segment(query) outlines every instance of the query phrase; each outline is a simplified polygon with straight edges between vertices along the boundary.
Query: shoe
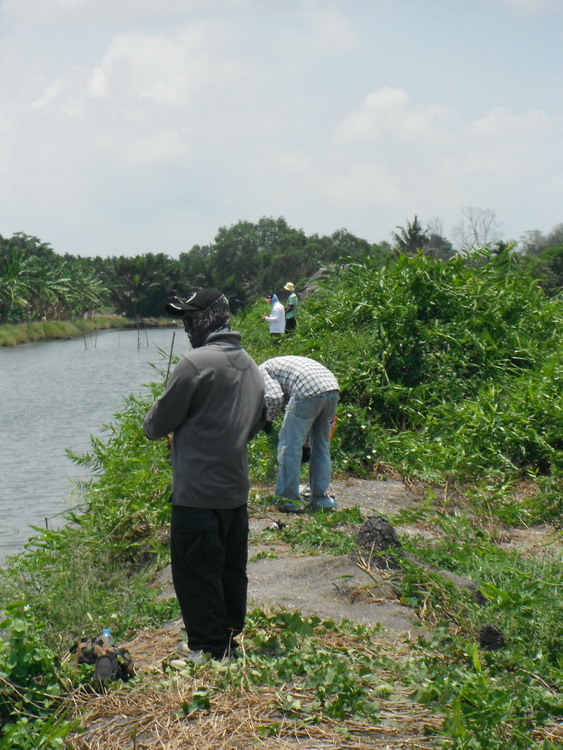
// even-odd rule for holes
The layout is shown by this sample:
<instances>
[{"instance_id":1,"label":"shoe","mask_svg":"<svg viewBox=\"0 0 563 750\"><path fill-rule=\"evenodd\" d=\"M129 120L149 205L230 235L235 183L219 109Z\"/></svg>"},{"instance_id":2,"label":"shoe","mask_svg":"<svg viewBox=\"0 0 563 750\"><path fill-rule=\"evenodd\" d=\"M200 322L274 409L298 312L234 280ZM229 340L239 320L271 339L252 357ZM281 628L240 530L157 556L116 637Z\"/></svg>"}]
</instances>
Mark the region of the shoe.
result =
<instances>
[{"instance_id":1,"label":"shoe","mask_svg":"<svg viewBox=\"0 0 563 750\"><path fill-rule=\"evenodd\" d=\"M184 659L178 658L180 659L172 659L168 661L168 666L176 670L181 670L187 667L188 662Z\"/></svg>"},{"instance_id":2,"label":"shoe","mask_svg":"<svg viewBox=\"0 0 563 750\"><path fill-rule=\"evenodd\" d=\"M295 513L299 514L304 513L307 507L307 502L300 500L287 500L281 499L278 505L278 511L285 513Z\"/></svg>"},{"instance_id":3,"label":"shoe","mask_svg":"<svg viewBox=\"0 0 563 750\"><path fill-rule=\"evenodd\" d=\"M333 510L337 510L337 504L334 498L328 496L312 500L309 507L314 511L319 511L324 512Z\"/></svg>"},{"instance_id":4,"label":"shoe","mask_svg":"<svg viewBox=\"0 0 563 750\"><path fill-rule=\"evenodd\" d=\"M199 664L209 660L210 655L201 650L191 650L186 642L179 642L175 649L176 653L181 657L181 660L195 664Z\"/></svg>"},{"instance_id":5,"label":"shoe","mask_svg":"<svg viewBox=\"0 0 563 750\"><path fill-rule=\"evenodd\" d=\"M310 488L308 484L300 484L299 487L299 492L300 498L308 500L311 496L312 494Z\"/></svg>"}]
</instances>

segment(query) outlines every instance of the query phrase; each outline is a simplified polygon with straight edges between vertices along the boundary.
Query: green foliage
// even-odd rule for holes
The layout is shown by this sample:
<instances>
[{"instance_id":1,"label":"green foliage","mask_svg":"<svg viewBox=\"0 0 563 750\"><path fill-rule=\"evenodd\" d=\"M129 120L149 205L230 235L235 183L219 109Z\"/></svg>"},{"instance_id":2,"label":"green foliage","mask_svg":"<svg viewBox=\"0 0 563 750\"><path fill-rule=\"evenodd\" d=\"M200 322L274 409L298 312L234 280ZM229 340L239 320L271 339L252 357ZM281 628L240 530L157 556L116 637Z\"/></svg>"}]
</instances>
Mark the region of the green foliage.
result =
<instances>
[{"instance_id":1,"label":"green foliage","mask_svg":"<svg viewBox=\"0 0 563 750\"><path fill-rule=\"evenodd\" d=\"M414 678L416 699L425 703L437 703L448 712L443 731L460 748L529 748L531 729L563 713L560 690L563 685L563 664L560 647L563 636L563 574L560 560L555 553L539 559L500 549L464 518L439 514L436 519L446 536L431 543L421 538L404 540L405 547L425 563L469 577L477 583L482 599L478 600L470 591L462 592L438 574L430 574L411 560L403 562L405 577L402 588L405 601L421 611L431 611L442 617L443 625L435 630L432 641L421 643ZM499 628L505 640L505 647L497 651L479 649L476 642L480 628L486 624ZM457 625L454 636L446 623L453 620Z\"/></svg>"},{"instance_id":2,"label":"green foliage","mask_svg":"<svg viewBox=\"0 0 563 750\"><path fill-rule=\"evenodd\" d=\"M365 652L365 648L356 652L348 648L331 647L320 641L324 636L345 633L363 644L368 633L345 624L338 626L331 622L321 622L318 617L304 618L298 613L281 612L270 616L256 609L248 616L247 633L254 647L244 655L244 669L239 661L213 668L214 688L221 691L227 688L269 685L279 688L277 700L279 710L287 717L296 717L310 721L318 721L321 715L337 720L351 717L377 720L379 714L377 698L383 695L381 680L373 669L378 660ZM304 690L312 695L311 700L305 701L295 696L297 690L301 696Z\"/></svg>"},{"instance_id":3,"label":"green foliage","mask_svg":"<svg viewBox=\"0 0 563 750\"><path fill-rule=\"evenodd\" d=\"M121 545L115 549L111 541L103 538L85 522L79 528L68 527L57 531L43 532L29 542L26 551L9 562L0 579L0 600L5 601L17 601L20 597L24 599L35 619L48 624L44 636L46 643L56 651L66 651L78 638L99 633L104 626L109 626L117 638L136 628L154 626L166 619L174 619L179 612L175 599L161 601L156 599L157 590L151 587L152 573L149 564L157 562L158 556L153 554L138 562L127 563L120 554Z\"/></svg>"},{"instance_id":4,"label":"green foliage","mask_svg":"<svg viewBox=\"0 0 563 750\"><path fill-rule=\"evenodd\" d=\"M562 716L563 706L556 687L543 682L535 673L513 665L507 669L502 663L502 659L480 652L476 644L451 635L443 629L437 632L433 640L422 645L413 675L416 686L412 697L424 704L439 705L447 714L440 734L453 742L453 747L468 750L510 749L546 748L550 745L532 740L532 732L552 717Z\"/></svg>"},{"instance_id":5,"label":"green foliage","mask_svg":"<svg viewBox=\"0 0 563 750\"><path fill-rule=\"evenodd\" d=\"M123 410L115 415L115 421L105 428L107 434L104 439L91 439L91 453L83 456L74 456L75 460L86 465L96 478L89 488L87 513L74 520L82 525L86 523L102 538L112 544L112 555L117 558L133 561L146 550L147 545L155 546L154 533L168 522L171 479L170 459L166 441L147 441L142 428L143 420L153 399L130 396L125 401ZM154 386L153 397L163 388L161 383Z\"/></svg>"},{"instance_id":6,"label":"green foliage","mask_svg":"<svg viewBox=\"0 0 563 750\"><path fill-rule=\"evenodd\" d=\"M116 312L131 318L162 316L166 298L175 293L178 282L178 263L162 253L147 253L133 257L113 257L105 260L99 271L101 279L108 291L109 298Z\"/></svg>"},{"instance_id":7,"label":"green foliage","mask_svg":"<svg viewBox=\"0 0 563 750\"><path fill-rule=\"evenodd\" d=\"M252 472L254 481L260 482L266 484L271 483L275 477L277 465L276 460L277 431L273 430L268 436L264 433L259 433L249 446L249 456L252 466Z\"/></svg>"},{"instance_id":8,"label":"green foliage","mask_svg":"<svg viewBox=\"0 0 563 750\"><path fill-rule=\"evenodd\" d=\"M478 482L473 486L467 489L467 496L476 512L484 513L509 525L530 527L545 523L550 523L561 528L563 521L563 490L560 476L537 477L538 478L522 488L515 482L509 480L499 483Z\"/></svg>"},{"instance_id":9,"label":"green foliage","mask_svg":"<svg viewBox=\"0 0 563 750\"><path fill-rule=\"evenodd\" d=\"M54 749L64 747L64 739L74 727L64 719L62 709L65 692L65 675L56 654L44 643L41 627L29 619L28 609L22 605L11 605L6 608L6 617L0 624L0 750L32 750L36 748Z\"/></svg>"},{"instance_id":10,"label":"green foliage","mask_svg":"<svg viewBox=\"0 0 563 750\"><path fill-rule=\"evenodd\" d=\"M560 237L559 242L556 246L549 246L540 252L524 256L518 259L523 270L537 280L542 288L548 296L553 296L560 293L563 286L563 244L560 244Z\"/></svg>"},{"instance_id":11,"label":"green foliage","mask_svg":"<svg viewBox=\"0 0 563 750\"><path fill-rule=\"evenodd\" d=\"M47 244L20 232L8 239L0 237L0 323L11 324L47 319L67 319L98 311L105 305L111 305L116 313L131 318L162 316L164 300L171 295L188 295L197 288L208 286L220 288L229 298L232 310L240 311L252 300L274 290L280 291L286 280L303 281L325 266L343 257L359 260L370 255L380 259L386 255L385 251L341 229L326 237L310 236L289 226L283 217L276 219L264 217L255 224L244 220L219 229L214 242L208 246L195 246L176 260L162 253L147 253L132 257L84 258L67 255L61 257Z\"/></svg>"},{"instance_id":12,"label":"green foliage","mask_svg":"<svg viewBox=\"0 0 563 750\"><path fill-rule=\"evenodd\" d=\"M341 469L367 475L376 465L389 465L405 473L425 479L457 481L485 476L515 477L527 474L561 476L563 351L561 335L562 307L561 298L547 298L532 280L525 276L507 253L502 257L479 252L466 259L458 256L445 263L419 254L413 257L402 256L382 269L368 260L362 265L352 264L333 272L320 291L303 302L297 334L284 341L278 353L297 353L319 359L336 374L342 391L333 446L335 465ZM272 356L249 314L240 323L257 358Z\"/></svg>"},{"instance_id":13,"label":"green foliage","mask_svg":"<svg viewBox=\"0 0 563 750\"><path fill-rule=\"evenodd\" d=\"M64 259L57 255L50 246L33 237L18 232L10 239L0 238L0 323L16 323L52 319L67 319L100 310L104 303L104 293L98 278L86 259Z\"/></svg>"},{"instance_id":14,"label":"green foliage","mask_svg":"<svg viewBox=\"0 0 563 750\"><path fill-rule=\"evenodd\" d=\"M400 231L391 233L395 243L395 250L401 253L414 254L428 243L427 230L424 230L416 214L412 222L407 222L406 227L396 227Z\"/></svg>"},{"instance_id":15,"label":"green foliage","mask_svg":"<svg viewBox=\"0 0 563 750\"><path fill-rule=\"evenodd\" d=\"M193 288L195 279L200 286L212 286L221 289L229 299L233 311L240 312L252 301L274 291L280 293L285 282L290 279L297 283L306 280L320 269L344 257L358 260L375 253L375 247L343 230L338 230L329 236L320 237L316 235L307 237L303 231L291 228L283 217L276 219L263 217L256 223L241 221L230 227L219 228L213 244L203 247L197 246L188 253L180 254L181 275L185 289Z\"/></svg>"}]
</instances>

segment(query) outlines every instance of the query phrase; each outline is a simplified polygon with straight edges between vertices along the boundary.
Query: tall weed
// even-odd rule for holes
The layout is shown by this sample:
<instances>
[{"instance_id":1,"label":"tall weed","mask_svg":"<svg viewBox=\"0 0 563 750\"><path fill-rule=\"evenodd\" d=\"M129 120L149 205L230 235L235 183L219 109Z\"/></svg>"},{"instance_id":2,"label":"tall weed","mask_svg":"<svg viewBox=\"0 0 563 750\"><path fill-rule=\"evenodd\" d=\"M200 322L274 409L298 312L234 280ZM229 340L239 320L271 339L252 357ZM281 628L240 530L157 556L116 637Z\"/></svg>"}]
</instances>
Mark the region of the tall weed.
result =
<instances>
[{"instance_id":1,"label":"tall weed","mask_svg":"<svg viewBox=\"0 0 563 750\"><path fill-rule=\"evenodd\" d=\"M297 333L285 339L278 351L265 344L257 314L247 314L241 324L247 345L257 359L283 354L300 354L318 359L335 372L342 391L332 455L338 468L368 475L376 464L389 464L406 474L428 479L471 480L484 475L503 477L531 474L560 476L563 417L560 397L563 379L562 298L546 298L535 282L508 262L502 264L482 252L468 259L457 257L445 262L422 256L402 257L382 268L374 263L352 264L333 270L318 292L308 298L302 308Z\"/></svg>"}]
</instances>

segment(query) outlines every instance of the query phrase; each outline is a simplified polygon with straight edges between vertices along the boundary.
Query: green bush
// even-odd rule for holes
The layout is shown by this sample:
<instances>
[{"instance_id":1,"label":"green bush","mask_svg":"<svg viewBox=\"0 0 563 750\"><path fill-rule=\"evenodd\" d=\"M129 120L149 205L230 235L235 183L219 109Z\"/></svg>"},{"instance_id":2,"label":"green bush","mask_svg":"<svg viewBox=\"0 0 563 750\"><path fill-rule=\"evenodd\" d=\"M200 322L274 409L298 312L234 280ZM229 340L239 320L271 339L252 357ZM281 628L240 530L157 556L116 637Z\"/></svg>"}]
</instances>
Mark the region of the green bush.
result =
<instances>
[{"instance_id":1,"label":"green bush","mask_svg":"<svg viewBox=\"0 0 563 750\"><path fill-rule=\"evenodd\" d=\"M468 258L456 257L446 262L422 256L402 257L383 268L368 261L335 269L317 292L303 303L296 335L285 338L277 352L264 340L265 333L257 325L259 309L241 321L247 345L258 360L279 354L300 354L320 360L336 374L342 391L333 450L335 465L343 470L369 474L377 464L388 464L408 475L437 480L471 480L484 475L519 476L528 474L560 476L563 422L560 396L563 378L562 309L561 298L547 298L537 284L507 258L503 262L482 252Z\"/></svg>"},{"instance_id":2,"label":"green bush","mask_svg":"<svg viewBox=\"0 0 563 750\"><path fill-rule=\"evenodd\" d=\"M73 727L64 717L61 712L65 690L61 666L56 654L46 645L42 637L42 628L30 619L28 609L21 605L12 605L7 608L6 618L0 623L0 750L25 750L63 748L65 738Z\"/></svg>"}]
</instances>

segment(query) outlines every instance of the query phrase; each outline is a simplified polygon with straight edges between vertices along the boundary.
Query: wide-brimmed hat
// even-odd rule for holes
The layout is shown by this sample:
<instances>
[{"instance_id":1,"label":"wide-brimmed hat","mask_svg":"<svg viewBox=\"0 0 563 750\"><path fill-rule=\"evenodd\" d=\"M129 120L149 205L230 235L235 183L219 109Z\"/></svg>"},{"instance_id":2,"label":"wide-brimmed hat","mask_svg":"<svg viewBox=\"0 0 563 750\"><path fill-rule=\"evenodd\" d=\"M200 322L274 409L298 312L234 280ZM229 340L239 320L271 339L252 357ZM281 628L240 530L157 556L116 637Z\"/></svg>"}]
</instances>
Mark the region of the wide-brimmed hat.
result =
<instances>
[{"instance_id":1,"label":"wide-brimmed hat","mask_svg":"<svg viewBox=\"0 0 563 750\"><path fill-rule=\"evenodd\" d=\"M295 288L294 284L291 282L287 282L284 287L284 290L291 292L293 292Z\"/></svg>"},{"instance_id":2,"label":"wide-brimmed hat","mask_svg":"<svg viewBox=\"0 0 563 750\"><path fill-rule=\"evenodd\" d=\"M193 293L189 298L185 299L178 297L173 297L165 303L165 308L168 313L172 315L195 313L199 313L208 308L223 296L222 292L213 288L207 288Z\"/></svg>"}]
</instances>

